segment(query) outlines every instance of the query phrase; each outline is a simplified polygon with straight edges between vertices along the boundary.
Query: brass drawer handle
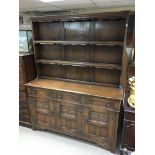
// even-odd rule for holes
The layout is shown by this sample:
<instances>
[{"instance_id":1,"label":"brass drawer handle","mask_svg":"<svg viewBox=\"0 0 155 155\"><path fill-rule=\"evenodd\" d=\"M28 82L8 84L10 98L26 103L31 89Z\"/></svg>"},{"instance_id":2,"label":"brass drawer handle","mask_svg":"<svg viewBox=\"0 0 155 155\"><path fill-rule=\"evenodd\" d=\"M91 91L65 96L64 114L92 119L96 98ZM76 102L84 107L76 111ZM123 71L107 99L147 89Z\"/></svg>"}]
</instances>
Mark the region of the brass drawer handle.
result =
<instances>
[{"instance_id":1,"label":"brass drawer handle","mask_svg":"<svg viewBox=\"0 0 155 155\"><path fill-rule=\"evenodd\" d=\"M34 89L31 93L32 96L36 94L36 91Z\"/></svg>"},{"instance_id":2,"label":"brass drawer handle","mask_svg":"<svg viewBox=\"0 0 155 155\"><path fill-rule=\"evenodd\" d=\"M32 91L32 94L36 94L36 91Z\"/></svg>"},{"instance_id":3,"label":"brass drawer handle","mask_svg":"<svg viewBox=\"0 0 155 155\"><path fill-rule=\"evenodd\" d=\"M38 90L37 89L33 89L32 92L33 95L37 93Z\"/></svg>"}]
</instances>

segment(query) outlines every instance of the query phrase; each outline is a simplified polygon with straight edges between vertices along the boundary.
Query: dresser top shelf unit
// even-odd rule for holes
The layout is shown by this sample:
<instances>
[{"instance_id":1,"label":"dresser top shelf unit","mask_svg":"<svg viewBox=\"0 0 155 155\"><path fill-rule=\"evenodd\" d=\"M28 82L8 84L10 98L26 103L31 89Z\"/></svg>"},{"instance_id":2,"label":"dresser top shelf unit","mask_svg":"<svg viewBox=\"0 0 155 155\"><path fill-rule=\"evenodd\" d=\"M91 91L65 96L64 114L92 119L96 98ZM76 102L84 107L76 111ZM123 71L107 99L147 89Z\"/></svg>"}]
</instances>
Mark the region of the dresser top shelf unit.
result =
<instances>
[{"instance_id":1,"label":"dresser top shelf unit","mask_svg":"<svg viewBox=\"0 0 155 155\"><path fill-rule=\"evenodd\" d=\"M48 82L50 82L50 79L60 79L60 83L57 82L58 85L62 82L61 80L80 83L79 86L80 88L84 83L90 83L95 87L101 85L105 89L103 85L108 86L115 87L115 88L123 85L126 77L126 62L125 46L129 11L124 11L122 12L108 13L80 15L43 16L35 17L31 17L32 23L33 37L33 41L35 49L35 56L38 75L38 79L44 77L49 79Z\"/></svg>"},{"instance_id":2,"label":"dresser top shelf unit","mask_svg":"<svg viewBox=\"0 0 155 155\"><path fill-rule=\"evenodd\" d=\"M123 93L121 88L112 87L96 85L91 84L81 83L67 81L52 79L36 79L36 80L29 82L31 83L26 84L26 86L29 86L37 88L42 88L56 90L69 92L74 93L80 94L89 95L100 97L105 97L111 99L122 100Z\"/></svg>"}]
</instances>

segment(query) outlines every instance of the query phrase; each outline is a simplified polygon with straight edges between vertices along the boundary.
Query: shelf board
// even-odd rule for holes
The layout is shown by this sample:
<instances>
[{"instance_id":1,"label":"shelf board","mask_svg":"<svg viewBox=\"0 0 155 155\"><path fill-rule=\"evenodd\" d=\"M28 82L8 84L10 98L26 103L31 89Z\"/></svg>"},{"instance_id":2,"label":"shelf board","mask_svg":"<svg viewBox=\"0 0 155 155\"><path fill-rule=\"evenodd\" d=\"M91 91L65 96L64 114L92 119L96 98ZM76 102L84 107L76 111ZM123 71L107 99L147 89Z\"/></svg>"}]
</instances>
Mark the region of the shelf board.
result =
<instances>
[{"instance_id":1,"label":"shelf board","mask_svg":"<svg viewBox=\"0 0 155 155\"><path fill-rule=\"evenodd\" d=\"M73 82L59 80L45 79L36 79L24 85L27 86L39 88L42 88L56 90L68 92L82 94L87 95L91 95L99 97L103 97L111 99L122 100L123 98L123 93L122 88L111 87L98 85L90 84L88 84Z\"/></svg>"},{"instance_id":2,"label":"shelf board","mask_svg":"<svg viewBox=\"0 0 155 155\"><path fill-rule=\"evenodd\" d=\"M41 41L37 40L32 42L34 42L34 44L54 44L69 45L100 45L115 46L123 46L124 44L123 40L122 42L120 41L121 42L117 41L110 41L112 42L106 41Z\"/></svg>"},{"instance_id":3,"label":"shelf board","mask_svg":"<svg viewBox=\"0 0 155 155\"><path fill-rule=\"evenodd\" d=\"M41 16L37 16L31 17L32 22L36 22L35 21L39 22L60 21L76 21L91 20L96 20L111 19L118 19L123 18L123 19L127 18L127 17L129 13L129 11L123 11L119 12L114 12L102 13L98 13L84 14L72 15L68 14L64 15L53 15Z\"/></svg>"},{"instance_id":4,"label":"shelf board","mask_svg":"<svg viewBox=\"0 0 155 155\"><path fill-rule=\"evenodd\" d=\"M70 66L74 66L87 67L103 68L110 69L116 69L121 70L121 66L116 64L101 63L85 62L80 62L70 61L54 60L49 60L39 59L41 60L36 60L36 63L45 64L49 64L54 65L54 64L58 65L62 65L66 66L64 65L68 66L66 65Z\"/></svg>"},{"instance_id":5,"label":"shelf board","mask_svg":"<svg viewBox=\"0 0 155 155\"><path fill-rule=\"evenodd\" d=\"M62 78L58 78L47 76L41 76L38 78L42 79L57 80L59 80L69 82L74 82L79 83L83 84L81 83L88 84L93 85L91 84L98 86L104 86L113 87L120 88L122 87L118 84L119 85L115 84L111 84L103 83L94 82L88 81L90 82L86 81L83 81L79 80L81 81L77 80L69 79L64 78L66 79Z\"/></svg>"}]
</instances>

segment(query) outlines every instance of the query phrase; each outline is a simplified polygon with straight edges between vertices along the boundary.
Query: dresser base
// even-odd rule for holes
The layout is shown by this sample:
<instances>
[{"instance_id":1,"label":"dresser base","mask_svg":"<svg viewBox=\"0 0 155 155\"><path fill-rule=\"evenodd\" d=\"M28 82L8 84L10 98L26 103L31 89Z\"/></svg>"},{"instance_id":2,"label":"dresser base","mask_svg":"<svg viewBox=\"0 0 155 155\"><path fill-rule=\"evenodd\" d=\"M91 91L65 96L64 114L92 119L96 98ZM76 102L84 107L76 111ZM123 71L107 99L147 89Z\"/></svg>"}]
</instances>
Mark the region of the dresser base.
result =
<instances>
[{"instance_id":1,"label":"dresser base","mask_svg":"<svg viewBox=\"0 0 155 155\"><path fill-rule=\"evenodd\" d=\"M63 134L87 141L92 142L114 153L116 151L116 147L118 128L119 117L121 102L121 89L103 86L98 86L85 84L81 83L67 82L56 80L37 79L26 85L29 101L31 117L32 127L33 130L39 130L39 129L57 132ZM99 89L93 89L97 87ZM108 89L111 91L105 91ZM114 93L110 92L114 91ZM118 96L114 95L117 94Z\"/></svg>"}]
</instances>

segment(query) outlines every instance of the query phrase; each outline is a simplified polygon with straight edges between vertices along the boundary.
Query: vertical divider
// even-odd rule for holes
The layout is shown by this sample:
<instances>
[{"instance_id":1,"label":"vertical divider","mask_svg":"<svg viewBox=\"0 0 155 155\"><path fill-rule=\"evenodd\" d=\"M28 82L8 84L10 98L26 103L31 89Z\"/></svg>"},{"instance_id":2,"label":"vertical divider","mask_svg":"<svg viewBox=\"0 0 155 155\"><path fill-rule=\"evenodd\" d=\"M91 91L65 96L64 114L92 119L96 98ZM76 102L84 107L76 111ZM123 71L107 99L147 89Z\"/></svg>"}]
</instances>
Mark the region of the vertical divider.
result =
<instances>
[{"instance_id":1,"label":"vertical divider","mask_svg":"<svg viewBox=\"0 0 155 155\"><path fill-rule=\"evenodd\" d=\"M95 21L91 20L93 21L90 21L90 32L89 30L90 34L90 41L94 41L95 37L94 38L95 34L94 32L95 28Z\"/></svg>"},{"instance_id":2,"label":"vertical divider","mask_svg":"<svg viewBox=\"0 0 155 155\"><path fill-rule=\"evenodd\" d=\"M95 39L95 21L91 20L93 21L89 21L91 22L90 25L90 41L94 41ZM91 45L92 49L91 47L92 50L90 52L90 56L91 54L90 58L91 60L89 61L93 62L94 61L95 51L95 45ZM96 68L92 67L90 69L90 82L94 82L94 69Z\"/></svg>"},{"instance_id":3,"label":"vertical divider","mask_svg":"<svg viewBox=\"0 0 155 155\"><path fill-rule=\"evenodd\" d=\"M36 35L39 35L39 22L34 24L32 21L31 25L32 29L32 38L34 42L37 37L37 39L41 39L40 38L39 36L36 37ZM36 62L37 58L37 53L36 50L37 52L36 47L38 48L36 44L33 42L34 52L34 57ZM40 75L39 66L39 64L35 63L37 74L37 79Z\"/></svg>"},{"instance_id":4,"label":"vertical divider","mask_svg":"<svg viewBox=\"0 0 155 155\"><path fill-rule=\"evenodd\" d=\"M63 41L64 41L65 38L64 33L64 22L62 21L60 21L59 25L60 23L60 31L59 29L60 35L59 33L60 37L60 40ZM63 46L63 60L66 61L66 50L65 45L60 45ZM66 66L64 66L65 74L63 78L66 78Z\"/></svg>"},{"instance_id":5,"label":"vertical divider","mask_svg":"<svg viewBox=\"0 0 155 155\"><path fill-rule=\"evenodd\" d=\"M122 63L122 67L120 79L120 83L124 88L126 84L126 80L127 76L126 78L127 66L127 60L126 45L126 41L128 28L129 14L126 18L125 24L125 28L124 32L125 30L124 37L124 44L123 48Z\"/></svg>"}]
</instances>

